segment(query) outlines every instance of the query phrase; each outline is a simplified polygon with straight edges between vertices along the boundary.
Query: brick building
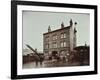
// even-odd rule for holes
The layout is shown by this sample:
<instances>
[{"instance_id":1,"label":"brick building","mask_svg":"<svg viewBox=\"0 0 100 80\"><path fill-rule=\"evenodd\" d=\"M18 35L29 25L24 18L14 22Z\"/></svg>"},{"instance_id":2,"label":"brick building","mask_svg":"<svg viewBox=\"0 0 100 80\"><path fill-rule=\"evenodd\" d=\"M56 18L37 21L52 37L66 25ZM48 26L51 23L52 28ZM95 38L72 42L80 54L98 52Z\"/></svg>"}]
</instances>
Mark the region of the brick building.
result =
<instances>
[{"instance_id":1,"label":"brick building","mask_svg":"<svg viewBox=\"0 0 100 80\"><path fill-rule=\"evenodd\" d=\"M76 48L76 32L77 32L75 28L75 27L77 23L76 22L73 24L72 18L69 23L70 23L69 26L64 26L64 24L62 21L61 28L60 29L54 30L52 32L50 25L48 28L48 32L44 33L43 36L43 49L44 55L53 55L53 52L56 52L58 56L59 55L61 58L63 56L68 57L66 56L70 55L70 50L71 52L74 48L75 46Z\"/></svg>"}]
</instances>

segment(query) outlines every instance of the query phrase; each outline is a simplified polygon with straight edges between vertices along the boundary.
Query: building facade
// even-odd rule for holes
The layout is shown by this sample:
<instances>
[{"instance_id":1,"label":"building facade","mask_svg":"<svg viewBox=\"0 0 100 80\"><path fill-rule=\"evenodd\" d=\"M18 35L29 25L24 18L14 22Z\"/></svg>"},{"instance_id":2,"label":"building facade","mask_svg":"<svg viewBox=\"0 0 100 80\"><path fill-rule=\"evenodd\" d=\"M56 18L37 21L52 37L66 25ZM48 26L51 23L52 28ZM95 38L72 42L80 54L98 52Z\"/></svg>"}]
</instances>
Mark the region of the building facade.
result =
<instances>
[{"instance_id":1,"label":"building facade","mask_svg":"<svg viewBox=\"0 0 100 80\"><path fill-rule=\"evenodd\" d=\"M89 62L90 58L89 56L90 56L89 52L90 54L90 47L85 44L85 45L78 46L74 48L73 53L72 51L69 57L68 57L70 62L73 63L77 63L78 61L79 65L89 65L90 63L89 64L90 60Z\"/></svg>"},{"instance_id":2,"label":"building facade","mask_svg":"<svg viewBox=\"0 0 100 80\"><path fill-rule=\"evenodd\" d=\"M65 56L66 57L71 54L70 53L74 48L75 46L76 48L76 32L77 32L75 28L76 22L73 24L72 18L69 23L71 24L68 26L64 26L64 24L62 21L61 28L56 30L51 31L50 25L48 28L48 32L44 33L43 36L43 49L44 55L52 55L54 51L55 53L56 51L57 55L59 55L61 57Z\"/></svg>"}]
</instances>

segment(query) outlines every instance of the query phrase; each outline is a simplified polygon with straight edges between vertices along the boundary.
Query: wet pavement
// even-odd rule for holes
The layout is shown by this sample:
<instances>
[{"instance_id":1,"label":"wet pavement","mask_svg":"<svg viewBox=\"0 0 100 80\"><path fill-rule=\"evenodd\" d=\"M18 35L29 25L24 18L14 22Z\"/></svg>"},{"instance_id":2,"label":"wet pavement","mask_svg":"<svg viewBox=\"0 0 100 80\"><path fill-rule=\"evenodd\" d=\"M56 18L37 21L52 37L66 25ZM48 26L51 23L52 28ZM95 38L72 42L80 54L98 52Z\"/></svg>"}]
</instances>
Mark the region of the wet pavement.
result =
<instances>
[{"instance_id":1,"label":"wet pavement","mask_svg":"<svg viewBox=\"0 0 100 80\"><path fill-rule=\"evenodd\" d=\"M51 67L64 67L67 66L65 67L70 66L79 66L81 64L77 62L75 63L69 63L65 61L43 61L42 63L38 62L32 62L24 64L23 65L23 69L28 68L38 68Z\"/></svg>"}]
</instances>

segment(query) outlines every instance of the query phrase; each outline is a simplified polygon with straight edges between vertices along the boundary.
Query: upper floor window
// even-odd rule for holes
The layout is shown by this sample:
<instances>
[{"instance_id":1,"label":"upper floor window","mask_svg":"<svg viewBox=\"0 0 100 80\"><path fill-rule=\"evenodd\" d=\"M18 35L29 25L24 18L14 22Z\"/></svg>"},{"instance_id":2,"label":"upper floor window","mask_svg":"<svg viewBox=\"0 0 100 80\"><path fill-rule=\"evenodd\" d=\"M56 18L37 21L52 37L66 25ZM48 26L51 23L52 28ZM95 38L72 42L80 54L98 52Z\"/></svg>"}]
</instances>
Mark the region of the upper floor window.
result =
<instances>
[{"instance_id":1,"label":"upper floor window","mask_svg":"<svg viewBox=\"0 0 100 80\"><path fill-rule=\"evenodd\" d=\"M63 47L63 42L60 43L61 47Z\"/></svg>"},{"instance_id":2,"label":"upper floor window","mask_svg":"<svg viewBox=\"0 0 100 80\"><path fill-rule=\"evenodd\" d=\"M55 43L57 42L53 43L53 48L57 48L57 43Z\"/></svg>"},{"instance_id":3,"label":"upper floor window","mask_svg":"<svg viewBox=\"0 0 100 80\"><path fill-rule=\"evenodd\" d=\"M45 49L49 49L49 44L46 44L45 47Z\"/></svg>"},{"instance_id":4,"label":"upper floor window","mask_svg":"<svg viewBox=\"0 0 100 80\"><path fill-rule=\"evenodd\" d=\"M61 33L61 38L66 38L66 33Z\"/></svg>"},{"instance_id":5,"label":"upper floor window","mask_svg":"<svg viewBox=\"0 0 100 80\"><path fill-rule=\"evenodd\" d=\"M66 47L66 42L63 42L63 46Z\"/></svg>"},{"instance_id":6,"label":"upper floor window","mask_svg":"<svg viewBox=\"0 0 100 80\"><path fill-rule=\"evenodd\" d=\"M66 38L66 33L63 34L64 38Z\"/></svg>"},{"instance_id":7,"label":"upper floor window","mask_svg":"<svg viewBox=\"0 0 100 80\"><path fill-rule=\"evenodd\" d=\"M52 42L49 41L49 48L52 48Z\"/></svg>"},{"instance_id":8,"label":"upper floor window","mask_svg":"<svg viewBox=\"0 0 100 80\"><path fill-rule=\"evenodd\" d=\"M60 43L61 47L66 47L67 45L65 41Z\"/></svg>"},{"instance_id":9,"label":"upper floor window","mask_svg":"<svg viewBox=\"0 0 100 80\"><path fill-rule=\"evenodd\" d=\"M45 36L45 41L49 41L49 36L47 36L46 38Z\"/></svg>"},{"instance_id":10,"label":"upper floor window","mask_svg":"<svg viewBox=\"0 0 100 80\"><path fill-rule=\"evenodd\" d=\"M61 33L61 38L63 38L63 33Z\"/></svg>"},{"instance_id":11,"label":"upper floor window","mask_svg":"<svg viewBox=\"0 0 100 80\"><path fill-rule=\"evenodd\" d=\"M57 40L57 35L53 35L53 40Z\"/></svg>"}]
</instances>

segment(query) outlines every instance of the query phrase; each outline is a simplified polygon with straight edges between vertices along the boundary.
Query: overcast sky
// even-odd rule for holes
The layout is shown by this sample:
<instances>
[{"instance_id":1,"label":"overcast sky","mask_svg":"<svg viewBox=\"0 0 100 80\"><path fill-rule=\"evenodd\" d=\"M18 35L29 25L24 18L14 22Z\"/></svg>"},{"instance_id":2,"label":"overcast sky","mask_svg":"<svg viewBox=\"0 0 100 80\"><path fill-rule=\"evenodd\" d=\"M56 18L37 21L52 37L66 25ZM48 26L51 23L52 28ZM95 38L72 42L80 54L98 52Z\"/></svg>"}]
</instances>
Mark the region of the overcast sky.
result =
<instances>
[{"instance_id":1,"label":"overcast sky","mask_svg":"<svg viewBox=\"0 0 100 80\"><path fill-rule=\"evenodd\" d=\"M23 48L26 48L25 44L29 44L31 46L35 49L36 47L38 50L39 51L43 51L43 33L47 32L48 31L48 27L49 25L51 26L51 30L55 30L61 28L61 23L63 22L65 26L69 26L69 22L71 18L73 20L73 24L75 22L77 22L77 27L76 25L77 33L77 46L82 45L86 44L85 43L85 40L88 45L91 44L88 42L90 42L89 38L90 40L90 30L89 32L90 24L90 16L89 14L75 13L60 13L56 12L58 13L52 12L44 12L28 11L23 11Z\"/></svg>"}]
</instances>

